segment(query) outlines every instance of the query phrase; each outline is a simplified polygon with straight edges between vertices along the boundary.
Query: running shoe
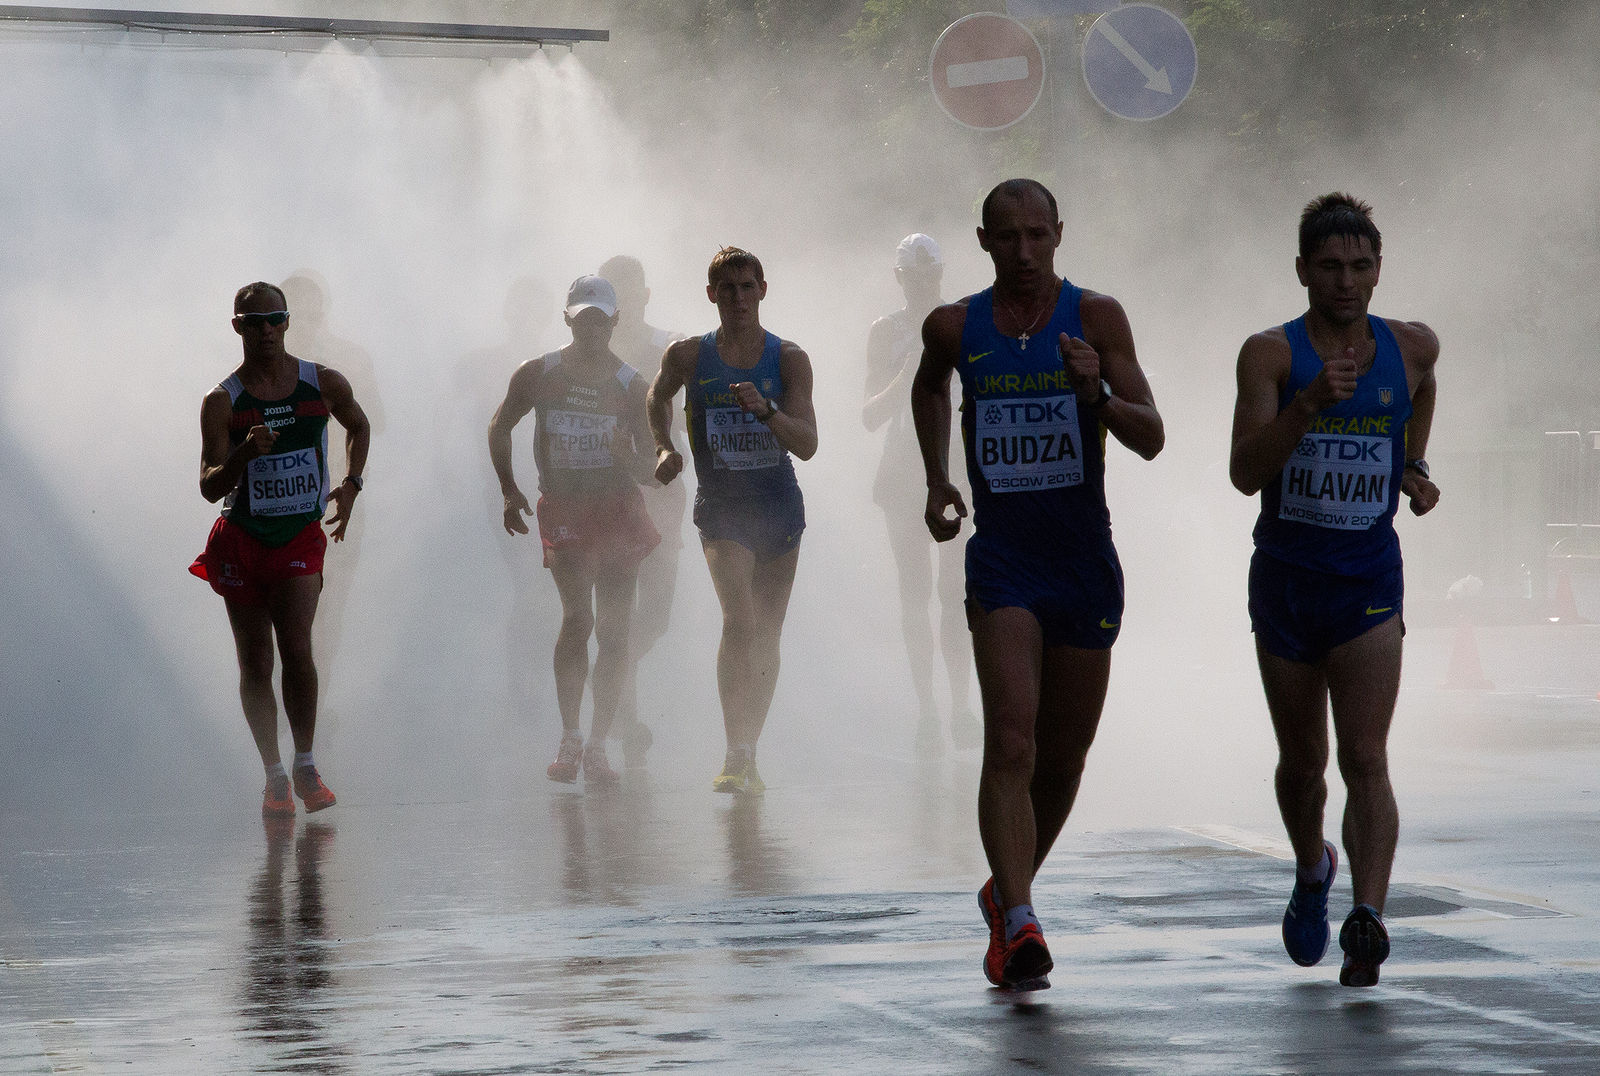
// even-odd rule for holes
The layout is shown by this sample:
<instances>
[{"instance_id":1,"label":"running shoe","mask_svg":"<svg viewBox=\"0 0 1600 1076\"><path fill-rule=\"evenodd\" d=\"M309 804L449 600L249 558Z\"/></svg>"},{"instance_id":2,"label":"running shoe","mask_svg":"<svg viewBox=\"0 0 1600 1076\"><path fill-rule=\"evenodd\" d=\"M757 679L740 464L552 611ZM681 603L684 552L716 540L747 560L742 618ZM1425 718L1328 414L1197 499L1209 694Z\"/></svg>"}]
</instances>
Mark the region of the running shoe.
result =
<instances>
[{"instance_id":1,"label":"running shoe","mask_svg":"<svg viewBox=\"0 0 1600 1076\"><path fill-rule=\"evenodd\" d=\"M1380 913L1369 904L1356 905L1343 925L1339 938L1341 947L1345 954L1340 976L1341 985L1355 987L1371 987L1379 982L1379 967L1390 953L1390 943Z\"/></svg>"},{"instance_id":2,"label":"running shoe","mask_svg":"<svg viewBox=\"0 0 1600 1076\"><path fill-rule=\"evenodd\" d=\"M653 735L649 727L640 721L634 721L625 728L621 736L624 764L627 769L644 768L647 750L653 745Z\"/></svg>"},{"instance_id":3,"label":"running shoe","mask_svg":"<svg viewBox=\"0 0 1600 1076\"><path fill-rule=\"evenodd\" d=\"M997 946L992 941L984 962L984 971L990 982L1001 989L1016 991L1031 991L1049 988L1048 974L1053 968L1053 962L1039 927L1031 922L1023 925L1013 937Z\"/></svg>"},{"instance_id":4,"label":"running shoe","mask_svg":"<svg viewBox=\"0 0 1600 1076\"><path fill-rule=\"evenodd\" d=\"M721 793L735 793L744 791L753 760L745 756L740 752L731 750L726 754L724 768L713 780L713 791Z\"/></svg>"},{"instance_id":5,"label":"running shoe","mask_svg":"<svg viewBox=\"0 0 1600 1076\"><path fill-rule=\"evenodd\" d=\"M1324 841L1329 867L1326 878L1320 885L1302 883L1297 875L1295 884L1283 918L1282 935L1287 953L1296 964L1305 967L1315 966L1323 957L1329 944L1330 930L1327 914L1328 897L1335 878L1337 866L1337 852L1331 842Z\"/></svg>"},{"instance_id":6,"label":"running shoe","mask_svg":"<svg viewBox=\"0 0 1600 1076\"><path fill-rule=\"evenodd\" d=\"M583 741L581 735L564 735L561 741L556 759L547 768L547 777L553 781L570 784L576 782L580 763L583 753Z\"/></svg>"},{"instance_id":7,"label":"running shoe","mask_svg":"<svg viewBox=\"0 0 1600 1076\"><path fill-rule=\"evenodd\" d=\"M268 778L263 794L262 815L264 819L276 819L293 818L296 809L291 793L290 781L287 776Z\"/></svg>"},{"instance_id":8,"label":"running shoe","mask_svg":"<svg viewBox=\"0 0 1600 1076\"><path fill-rule=\"evenodd\" d=\"M751 759L746 768L744 785L737 790L740 794L750 796L759 796L765 793L766 787L756 768L755 761Z\"/></svg>"},{"instance_id":9,"label":"running shoe","mask_svg":"<svg viewBox=\"0 0 1600 1076\"><path fill-rule=\"evenodd\" d=\"M336 803L336 797L321 779L315 766L296 767L293 771L294 790L303 802L307 813L313 813L331 807Z\"/></svg>"},{"instance_id":10,"label":"running shoe","mask_svg":"<svg viewBox=\"0 0 1600 1076\"><path fill-rule=\"evenodd\" d=\"M616 785L620 780L620 776L610 765L607 757L603 740L592 738L583 750L582 766L585 782L600 785Z\"/></svg>"}]
</instances>

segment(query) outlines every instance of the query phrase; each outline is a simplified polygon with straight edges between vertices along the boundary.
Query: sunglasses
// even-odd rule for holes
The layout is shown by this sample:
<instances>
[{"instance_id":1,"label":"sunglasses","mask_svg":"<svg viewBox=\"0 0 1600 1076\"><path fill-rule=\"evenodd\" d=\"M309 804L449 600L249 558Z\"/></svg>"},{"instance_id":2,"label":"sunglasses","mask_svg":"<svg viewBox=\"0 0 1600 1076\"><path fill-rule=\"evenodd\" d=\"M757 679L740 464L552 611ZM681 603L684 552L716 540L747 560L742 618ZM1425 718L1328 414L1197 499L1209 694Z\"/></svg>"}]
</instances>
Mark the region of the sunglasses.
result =
<instances>
[{"instance_id":1,"label":"sunglasses","mask_svg":"<svg viewBox=\"0 0 1600 1076\"><path fill-rule=\"evenodd\" d=\"M236 314L234 319L246 326L264 324L276 327L283 326L290 316L286 310Z\"/></svg>"}]
</instances>

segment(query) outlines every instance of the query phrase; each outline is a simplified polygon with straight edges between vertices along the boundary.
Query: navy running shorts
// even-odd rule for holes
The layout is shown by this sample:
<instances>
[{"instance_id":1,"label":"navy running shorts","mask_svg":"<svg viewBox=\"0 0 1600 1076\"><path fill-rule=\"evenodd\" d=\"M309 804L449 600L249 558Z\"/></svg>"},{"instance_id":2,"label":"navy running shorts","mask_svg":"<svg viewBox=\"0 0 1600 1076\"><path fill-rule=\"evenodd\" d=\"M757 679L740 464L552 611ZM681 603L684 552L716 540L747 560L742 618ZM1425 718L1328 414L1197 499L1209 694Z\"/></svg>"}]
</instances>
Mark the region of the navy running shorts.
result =
<instances>
[{"instance_id":1,"label":"navy running shorts","mask_svg":"<svg viewBox=\"0 0 1600 1076\"><path fill-rule=\"evenodd\" d=\"M1403 613L1403 569L1398 565L1376 577L1368 578L1331 574L1289 564L1257 550L1251 560L1248 589L1248 606L1252 629L1262 649L1288 661L1315 663L1325 658L1330 650Z\"/></svg>"},{"instance_id":2,"label":"navy running shorts","mask_svg":"<svg viewBox=\"0 0 1600 1076\"><path fill-rule=\"evenodd\" d=\"M969 541L966 548L967 604L969 619L975 609L987 613L1007 606L1027 609L1040 623L1045 648L1065 646L1094 650L1110 649L1119 635L1124 605L1123 576L1114 548L1107 542L1099 551L1086 555L1059 556L1020 553L995 542L986 542L980 532Z\"/></svg>"},{"instance_id":3,"label":"navy running shorts","mask_svg":"<svg viewBox=\"0 0 1600 1076\"><path fill-rule=\"evenodd\" d=\"M794 486L775 493L744 497L712 497L697 493L693 508L693 521L703 541L730 540L750 549L758 562L769 562L797 549L805 524L804 504L800 489Z\"/></svg>"}]
</instances>

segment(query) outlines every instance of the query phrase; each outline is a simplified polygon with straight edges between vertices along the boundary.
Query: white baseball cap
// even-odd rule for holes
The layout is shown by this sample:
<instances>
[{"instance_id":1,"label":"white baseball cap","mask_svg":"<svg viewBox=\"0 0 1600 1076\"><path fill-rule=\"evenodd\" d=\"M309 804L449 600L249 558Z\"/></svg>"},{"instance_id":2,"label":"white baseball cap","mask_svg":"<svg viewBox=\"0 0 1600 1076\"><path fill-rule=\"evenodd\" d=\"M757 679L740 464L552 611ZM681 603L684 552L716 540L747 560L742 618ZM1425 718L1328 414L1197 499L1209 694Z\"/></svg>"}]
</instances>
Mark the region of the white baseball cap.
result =
<instances>
[{"instance_id":1,"label":"white baseball cap","mask_svg":"<svg viewBox=\"0 0 1600 1076\"><path fill-rule=\"evenodd\" d=\"M574 317L582 310L589 307L597 308L608 318L616 315L617 301L615 292L611 283L602 277L590 275L578 277L570 286L567 295L565 314L569 317Z\"/></svg>"},{"instance_id":2,"label":"white baseball cap","mask_svg":"<svg viewBox=\"0 0 1600 1076\"><path fill-rule=\"evenodd\" d=\"M942 267L942 256L938 243L928 235L921 233L914 233L902 239L896 247L895 258L895 268L900 269L923 269L937 267Z\"/></svg>"}]
</instances>

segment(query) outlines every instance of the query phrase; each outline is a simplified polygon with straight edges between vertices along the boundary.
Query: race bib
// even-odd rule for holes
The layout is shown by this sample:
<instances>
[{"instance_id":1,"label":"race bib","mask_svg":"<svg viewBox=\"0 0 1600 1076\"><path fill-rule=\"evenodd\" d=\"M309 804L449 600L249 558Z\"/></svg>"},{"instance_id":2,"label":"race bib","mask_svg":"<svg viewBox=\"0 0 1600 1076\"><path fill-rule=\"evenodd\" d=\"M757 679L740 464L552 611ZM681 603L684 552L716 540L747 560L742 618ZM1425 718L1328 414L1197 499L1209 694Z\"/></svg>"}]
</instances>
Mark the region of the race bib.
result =
<instances>
[{"instance_id":1,"label":"race bib","mask_svg":"<svg viewBox=\"0 0 1600 1076\"><path fill-rule=\"evenodd\" d=\"M1391 501L1393 439L1384 437L1319 434L1306 435L1283 470L1279 518L1336 530L1357 531L1367 530L1387 513Z\"/></svg>"},{"instance_id":2,"label":"race bib","mask_svg":"<svg viewBox=\"0 0 1600 1076\"><path fill-rule=\"evenodd\" d=\"M322 493L322 472L315 447L308 447L303 449L258 457L250 461L247 468L250 510L253 516L273 517L308 514L320 514L323 508Z\"/></svg>"},{"instance_id":3,"label":"race bib","mask_svg":"<svg viewBox=\"0 0 1600 1076\"><path fill-rule=\"evenodd\" d=\"M585 412L551 410L545 415L546 448L551 465L557 468L576 470L602 469L613 466L611 446L616 430L617 416Z\"/></svg>"},{"instance_id":4,"label":"race bib","mask_svg":"<svg viewBox=\"0 0 1600 1076\"><path fill-rule=\"evenodd\" d=\"M1036 491L1081 485L1084 481L1081 438L1075 394L1057 396L984 400L977 404L975 452L980 471L987 481L990 492Z\"/></svg>"},{"instance_id":5,"label":"race bib","mask_svg":"<svg viewBox=\"0 0 1600 1076\"><path fill-rule=\"evenodd\" d=\"M732 408L706 408L706 440L715 467L732 471L749 470L778 466L782 459L782 449L772 431L753 415L736 407Z\"/></svg>"}]
</instances>

